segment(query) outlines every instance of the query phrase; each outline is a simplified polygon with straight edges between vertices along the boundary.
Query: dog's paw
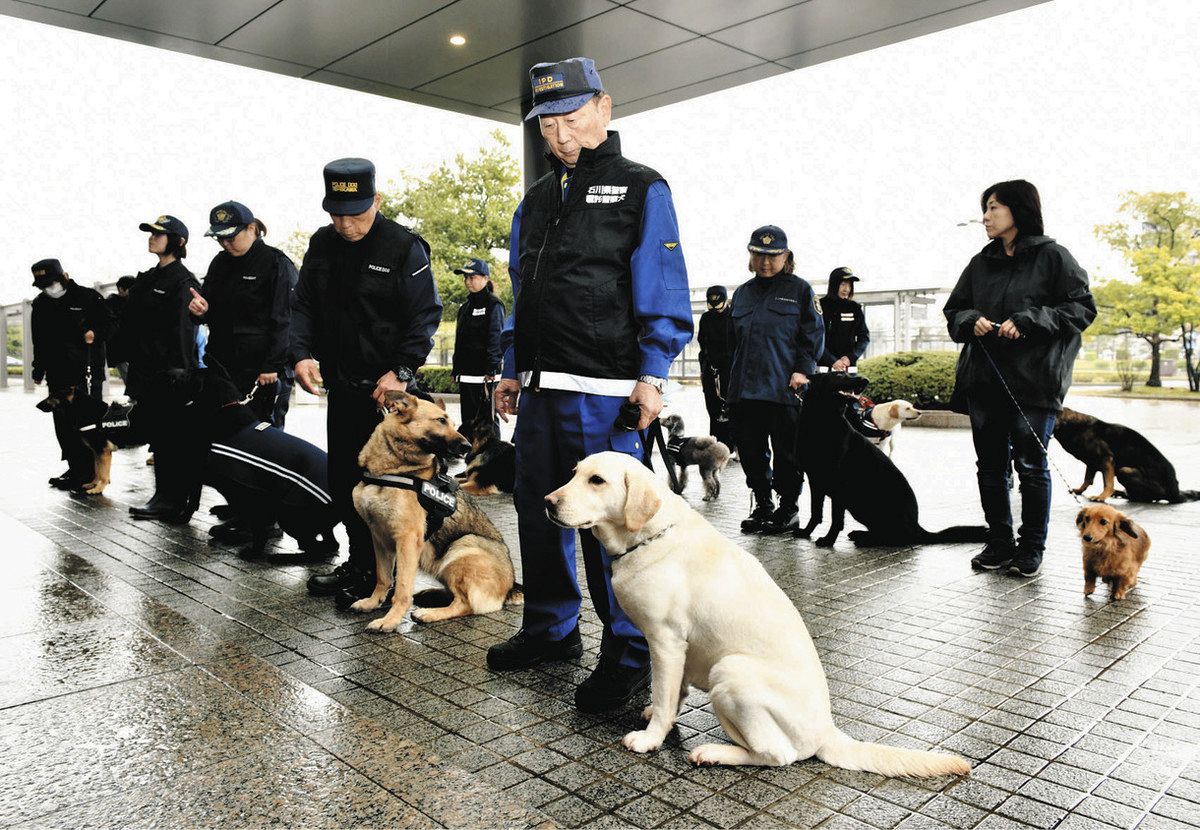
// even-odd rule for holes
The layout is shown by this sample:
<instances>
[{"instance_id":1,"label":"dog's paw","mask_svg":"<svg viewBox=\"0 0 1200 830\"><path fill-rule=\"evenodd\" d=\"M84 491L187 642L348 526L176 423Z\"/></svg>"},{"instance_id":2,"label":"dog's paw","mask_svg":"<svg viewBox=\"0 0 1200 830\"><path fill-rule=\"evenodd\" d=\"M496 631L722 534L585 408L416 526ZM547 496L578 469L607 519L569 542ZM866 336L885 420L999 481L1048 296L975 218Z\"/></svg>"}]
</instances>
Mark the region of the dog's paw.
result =
<instances>
[{"instance_id":1,"label":"dog's paw","mask_svg":"<svg viewBox=\"0 0 1200 830\"><path fill-rule=\"evenodd\" d=\"M397 625L388 621L387 617L382 617L367 624L367 630L375 632L388 633L395 631Z\"/></svg>"},{"instance_id":2,"label":"dog's paw","mask_svg":"<svg viewBox=\"0 0 1200 830\"><path fill-rule=\"evenodd\" d=\"M1107 497L1100 495L1093 496L1087 497L1089 501L1100 503L1105 503L1107 498Z\"/></svg>"},{"instance_id":3,"label":"dog's paw","mask_svg":"<svg viewBox=\"0 0 1200 830\"><path fill-rule=\"evenodd\" d=\"M628 733L624 737L622 741L623 745L628 749L636 753L646 753L657 749L662 745L662 740L654 735L648 730L641 730Z\"/></svg>"},{"instance_id":4,"label":"dog's paw","mask_svg":"<svg viewBox=\"0 0 1200 830\"><path fill-rule=\"evenodd\" d=\"M358 600L351 605L350 609L359 613L366 613L375 610L380 607L380 602L370 597Z\"/></svg>"},{"instance_id":5,"label":"dog's paw","mask_svg":"<svg viewBox=\"0 0 1200 830\"><path fill-rule=\"evenodd\" d=\"M647 705L643 710L641 714L642 715L642 719L648 722L651 720L653 711L653 705Z\"/></svg>"},{"instance_id":6,"label":"dog's paw","mask_svg":"<svg viewBox=\"0 0 1200 830\"><path fill-rule=\"evenodd\" d=\"M720 745L706 744L695 748L689 753L688 759L693 765L700 766L705 766L722 764L721 751Z\"/></svg>"}]
</instances>

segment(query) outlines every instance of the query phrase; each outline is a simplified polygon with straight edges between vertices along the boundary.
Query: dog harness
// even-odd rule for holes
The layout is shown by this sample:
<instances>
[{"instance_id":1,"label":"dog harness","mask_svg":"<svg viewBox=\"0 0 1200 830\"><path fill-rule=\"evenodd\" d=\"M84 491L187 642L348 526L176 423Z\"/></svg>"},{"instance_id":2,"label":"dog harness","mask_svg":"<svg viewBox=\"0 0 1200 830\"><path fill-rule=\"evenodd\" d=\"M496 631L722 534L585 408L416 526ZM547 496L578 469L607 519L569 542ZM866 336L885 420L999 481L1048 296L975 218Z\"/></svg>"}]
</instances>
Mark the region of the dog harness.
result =
<instances>
[{"instance_id":1,"label":"dog harness","mask_svg":"<svg viewBox=\"0 0 1200 830\"><path fill-rule=\"evenodd\" d=\"M98 421L80 427L78 431L83 432L100 429L104 431L107 438L119 447L129 446L141 443L133 434L131 415L136 406L134 402L126 403L115 402L109 405Z\"/></svg>"},{"instance_id":2,"label":"dog harness","mask_svg":"<svg viewBox=\"0 0 1200 830\"><path fill-rule=\"evenodd\" d=\"M439 530L446 519L453 515L457 507L457 498L458 482L440 473L429 480L398 474L387 474L375 475L362 471L361 478L364 484L415 491L420 505L426 512L426 529L424 538L428 539Z\"/></svg>"}]
</instances>

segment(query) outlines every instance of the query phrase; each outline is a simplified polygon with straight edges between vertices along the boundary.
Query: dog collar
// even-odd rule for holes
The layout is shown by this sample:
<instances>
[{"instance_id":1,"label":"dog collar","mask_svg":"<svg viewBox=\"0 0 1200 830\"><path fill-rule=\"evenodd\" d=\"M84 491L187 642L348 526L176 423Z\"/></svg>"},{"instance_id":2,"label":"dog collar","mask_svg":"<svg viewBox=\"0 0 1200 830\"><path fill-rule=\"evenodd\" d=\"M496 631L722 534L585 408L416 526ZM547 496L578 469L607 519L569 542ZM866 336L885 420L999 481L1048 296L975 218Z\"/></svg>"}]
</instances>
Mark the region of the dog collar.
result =
<instances>
[{"instance_id":1,"label":"dog collar","mask_svg":"<svg viewBox=\"0 0 1200 830\"><path fill-rule=\"evenodd\" d=\"M627 548L620 554L616 554L610 551L609 553L610 557L618 557L626 555L640 547L645 545L658 539L675 526L674 522L651 536L646 538Z\"/></svg>"},{"instance_id":2,"label":"dog collar","mask_svg":"<svg viewBox=\"0 0 1200 830\"><path fill-rule=\"evenodd\" d=\"M414 491L417 495L420 506L426 511L426 539L433 535L441 526L445 519L453 515L457 507L457 482L440 474L429 480L399 474L382 474L376 475L363 471L360 479L366 484Z\"/></svg>"}]
</instances>

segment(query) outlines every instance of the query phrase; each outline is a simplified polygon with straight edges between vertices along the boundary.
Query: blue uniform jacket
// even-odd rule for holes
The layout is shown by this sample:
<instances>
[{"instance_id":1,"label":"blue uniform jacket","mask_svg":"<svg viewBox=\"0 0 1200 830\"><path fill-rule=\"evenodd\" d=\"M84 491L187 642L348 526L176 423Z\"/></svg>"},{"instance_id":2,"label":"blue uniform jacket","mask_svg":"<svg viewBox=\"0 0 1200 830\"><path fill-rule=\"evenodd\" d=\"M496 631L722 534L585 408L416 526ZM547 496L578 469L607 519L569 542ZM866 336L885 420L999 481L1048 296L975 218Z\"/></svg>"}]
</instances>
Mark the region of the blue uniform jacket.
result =
<instances>
[{"instance_id":1,"label":"blue uniform jacket","mask_svg":"<svg viewBox=\"0 0 1200 830\"><path fill-rule=\"evenodd\" d=\"M811 284L793 274L782 273L772 278L755 277L738 288L734 293L729 314L733 355L727 401L733 403L743 400L760 400L798 407L799 402L789 384L791 374L799 372L810 376L816 372L817 360L824 350L824 321Z\"/></svg>"},{"instance_id":2,"label":"blue uniform jacket","mask_svg":"<svg viewBox=\"0 0 1200 830\"><path fill-rule=\"evenodd\" d=\"M683 256L663 257L660 252L664 242L676 242L679 238L678 224L669 188L663 181L651 185L647 193L642 222L641 243L631 257L632 284L634 312L640 324L641 373L659 377L667 377L670 365L692 338L693 326L689 291L685 288L672 288L668 286L688 286ZM519 301L520 283L520 254L518 246L522 208L519 204L513 218L509 267L514 297L514 308ZM513 347L513 312L505 319L502 335L504 354L503 378L516 378L516 364ZM664 268L679 268L683 273L665 274Z\"/></svg>"}]
</instances>

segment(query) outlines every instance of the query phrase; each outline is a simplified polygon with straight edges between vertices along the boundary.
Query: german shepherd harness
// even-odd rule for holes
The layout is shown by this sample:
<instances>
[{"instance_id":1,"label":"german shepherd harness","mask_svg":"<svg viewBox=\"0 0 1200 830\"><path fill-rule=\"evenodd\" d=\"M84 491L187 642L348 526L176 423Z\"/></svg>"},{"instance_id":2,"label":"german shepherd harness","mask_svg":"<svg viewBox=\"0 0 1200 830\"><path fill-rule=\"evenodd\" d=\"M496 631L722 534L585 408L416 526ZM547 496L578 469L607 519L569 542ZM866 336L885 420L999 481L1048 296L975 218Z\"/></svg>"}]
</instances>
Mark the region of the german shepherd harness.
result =
<instances>
[{"instance_id":1,"label":"german shepherd harness","mask_svg":"<svg viewBox=\"0 0 1200 830\"><path fill-rule=\"evenodd\" d=\"M453 515L457 507L457 492L459 485L455 480L440 473L436 474L431 480L396 474L388 474L374 475L363 471L360 476L364 484L414 491L417 495L419 503L426 513L426 529L424 539L428 539L439 530L446 519Z\"/></svg>"}]
</instances>

